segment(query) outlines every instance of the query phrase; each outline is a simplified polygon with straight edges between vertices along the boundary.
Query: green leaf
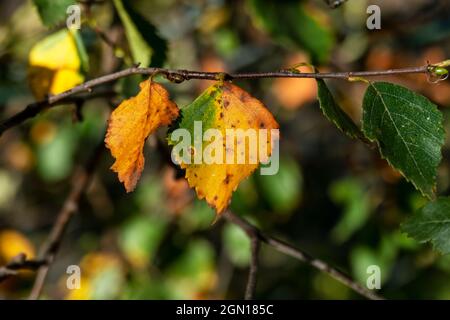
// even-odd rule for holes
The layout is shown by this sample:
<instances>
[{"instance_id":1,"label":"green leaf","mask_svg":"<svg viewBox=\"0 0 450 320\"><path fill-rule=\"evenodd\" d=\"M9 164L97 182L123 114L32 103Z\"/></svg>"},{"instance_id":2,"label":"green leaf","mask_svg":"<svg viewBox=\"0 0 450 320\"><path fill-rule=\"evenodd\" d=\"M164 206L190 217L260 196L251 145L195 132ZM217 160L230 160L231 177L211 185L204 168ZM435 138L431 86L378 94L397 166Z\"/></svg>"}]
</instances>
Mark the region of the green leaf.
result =
<instances>
[{"instance_id":1,"label":"green leaf","mask_svg":"<svg viewBox=\"0 0 450 320\"><path fill-rule=\"evenodd\" d=\"M332 236L337 242L342 243L346 241L358 230L362 227L367 220L369 216L371 208L370 198L370 194L360 179L350 177L345 179L334 182L330 187L329 191L330 197L334 203L339 204L343 206L343 214L339 221L332 231Z\"/></svg>"},{"instance_id":2,"label":"green leaf","mask_svg":"<svg viewBox=\"0 0 450 320\"><path fill-rule=\"evenodd\" d=\"M333 32L330 26L324 23L322 19L318 18L318 12L305 5L299 1L249 0L249 7L252 18L256 26L262 29L268 33L278 42L289 47L298 47L307 50L312 56L314 62L322 63L327 61L334 45L334 37Z\"/></svg>"},{"instance_id":3,"label":"green leaf","mask_svg":"<svg viewBox=\"0 0 450 320\"><path fill-rule=\"evenodd\" d=\"M318 89L318 98L321 110L326 117L338 127L341 131L345 133L352 138L359 138L364 137L362 133L352 120L339 106L334 99L324 80L320 79L317 79Z\"/></svg>"},{"instance_id":4,"label":"green leaf","mask_svg":"<svg viewBox=\"0 0 450 320\"><path fill-rule=\"evenodd\" d=\"M166 221L162 218L152 216L146 217L136 217L127 222L122 228L119 239L119 244L129 262L136 267L146 267L154 256L166 232Z\"/></svg>"},{"instance_id":5,"label":"green leaf","mask_svg":"<svg viewBox=\"0 0 450 320\"><path fill-rule=\"evenodd\" d=\"M53 182L62 180L68 176L72 170L74 159L74 155L78 138L76 132L73 127L67 126L61 128L55 135L52 140L48 141L47 143L39 144L37 148L37 170L39 174L44 180Z\"/></svg>"},{"instance_id":6,"label":"green leaf","mask_svg":"<svg viewBox=\"0 0 450 320\"><path fill-rule=\"evenodd\" d=\"M384 82L370 83L366 92L363 103L363 122L362 129L368 139L377 142L382 156L408 180L412 182L417 189L421 191L423 195L429 198L434 198L437 167L441 160L441 148L444 142L444 131L442 125L443 116L436 106L426 98L406 88L393 84Z\"/></svg>"},{"instance_id":7,"label":"green leaf","mask_svg":"<svg viewBox=\"0 0 450 320\"><path fill-rule=\"evenodd\" d=\"M220 98L222 91L218 85L215 87L211 87L199 96L191 103L181 109L181 116L172 125L169 130L169 144L173 145L178 142L171 140L171 132L178 128L183 128L189 131L191 137L195 137L194 127L195 121L202 121L203 132L211 128L215 128L215 124L217 109L218 111L217 102L218 98ZM198 139L202 137L197 137Z\"/></svg>"},{"instance_id":8,"label":"green leaf","mask_svg":"<svg viewBox=\"0 0 450 320\"><path fill-rule=\"evenodd\" d=\"M431 242L436 250L438 250L445 254L450 253L450 198L446 197L447 198L439 198L435 201L428 203L423 207L413 216L404 223L401 226L402 231L406 233L411 237L422 243L427 242Z\"/></svg>"},{"instance_id":9,"label":"green leaf","mask_svg":"<svg viewBox=\"0 0 450 320\"><path fill-rule=\"evenodd\" d=\"M279 169L276 175L256 175L255 178L263 198L274 212L281 213L290 213L298 206L302 199L303 179L301 169L295 159L285 156L280 159Z\"/></svg>"},{"instance_id":10,"label":"green leaf","mask_svg":"<svg viewBox=\"0 0 450 320\"><path fill-rule=\"evenodd\" d=\"M223 244L226 251L232 262L236 265L240 267L246 267L250 261L251 249L251 245L250 240L247 235L243 230L236 226L231 224L228 224L224 226L222 237L223 239Z\"/></svg>"},{"instance_id":11,"label":"green leaf","mask_svg":"<svg viewBox=\"0 0 450 320\"><path fill-rule=\"evenodd\" d=\"M68 7L75 4L75 0L33 0L34 5L36 6L40 17L44 25L48 27L52 27L66 19L66 12Z\"/></svg>"},{"instance_id":12,"label":"green leaf","mask_svg":"<svg viewBox=\"0 0 450 320\"><path fill-rule=\"evenodd\" d=\"M87 53L86 48L84 44L83 38L80 32L79 32L75 29L71 29L70 31L74 37L75 42L77 49L78 54L80 58L81 66L81 67L84 72L88 72L89 70L89 57Z\"/></svg>"},{"instance_id":13,"label":"green leaf","mask_svg":"<svg viewBox=\"0 0 450 320\"><path fill-rule=\"evenodd\" d=\"M132 56L135 63L139 63L143 66L146 67L150 65L154 67L161 67L164 63L166 59L167 44L166 40L159 36L155 27L141 15L131 7L127 1L123 2L122 0L114 0L114 4L125 29L125 33L129 43Z\"/></svg>"}]
</instances>

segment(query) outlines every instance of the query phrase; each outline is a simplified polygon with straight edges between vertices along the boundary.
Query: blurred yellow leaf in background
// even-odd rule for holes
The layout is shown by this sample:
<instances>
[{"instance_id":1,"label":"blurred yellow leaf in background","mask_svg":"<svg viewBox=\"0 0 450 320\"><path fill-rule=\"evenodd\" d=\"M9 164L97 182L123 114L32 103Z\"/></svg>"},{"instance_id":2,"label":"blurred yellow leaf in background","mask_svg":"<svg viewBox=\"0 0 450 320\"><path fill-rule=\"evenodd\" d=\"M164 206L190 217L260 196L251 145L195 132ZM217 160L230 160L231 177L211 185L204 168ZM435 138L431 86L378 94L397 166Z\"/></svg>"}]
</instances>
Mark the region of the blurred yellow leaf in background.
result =
<instances>
[{"instance_id":1,"label":"blurred yellow leaf in background","mask_svg":"<svg viewBox=\"0 0 450 320\"><path fill-rule=\"evenodd\" d=\"M31 90L36 99L40 100L44 99L47 94L57 94L67 90L83 82L84 78L80 72L81 62L74 37L70 30L61 30L45 38L36 44L31 50L29 56L29 62L28 79Z\"/></svg>"},{"instance_id":2,"label":"blurred yellow leaf in background","mask_svg":"<svg viewBox=\"0 0 450 320\"><path fill-rule=\"evenodd\" d=\"M119 257L112 253L97 251L88 254L84 256L80 264L81 274L80 287L75 289L68 290L67 294L65 298L69 300L105 299L110 299L115 298L120 290L121 285L123 281L123 265ZM62 285L66 285L65 277L63 277L61 283Z\"/></svg>"},{"instance_id":3,"label":"blurred yellow leaf in background","mask_svg":"<svg viewBox=\"0 0 450 320\"><path fill-rule=\"evenodd\" d=\"M0 231L0 261L9 262L13 258L21 253L25 254L28 259L33 259L35 256L35 250L34 246L26 237L26 236L17 231L8 229L6 230Z\"/></svg>"}]
</instances>

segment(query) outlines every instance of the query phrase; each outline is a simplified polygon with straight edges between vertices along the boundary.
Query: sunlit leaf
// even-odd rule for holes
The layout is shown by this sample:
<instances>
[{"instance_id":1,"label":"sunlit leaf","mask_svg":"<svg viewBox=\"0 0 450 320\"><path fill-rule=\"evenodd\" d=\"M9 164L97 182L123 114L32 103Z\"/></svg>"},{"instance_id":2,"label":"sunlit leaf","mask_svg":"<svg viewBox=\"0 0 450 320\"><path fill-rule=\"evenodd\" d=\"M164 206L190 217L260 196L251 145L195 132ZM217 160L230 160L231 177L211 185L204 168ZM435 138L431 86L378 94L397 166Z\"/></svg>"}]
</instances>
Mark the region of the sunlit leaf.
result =
<instances>
[{"instance_id":1,"label":"sunlit leaf","mask_svg":"<svg viewBox=\"0 0 450 320\"><path fill-rule=\"evenodd\" d=\"M27 239L25 235L15 230L9 229L4 230L0 231L0 261L3 261L3 263L8 263L12 259L21 253L25 254L27 258L32 259L35 257L35 249L33 244Z\"/></svg>"},{"instance_id":2,"label":"sunlit leaf","mask_svg":"<svg viewBox=\"0 0 450 320\"><path fill-rule=\"evenodd\" d=\"M42 100L48 94L57 94L69 89L76 85L80 84L84 79L83 75L80 72L81 61L74 36L72 32L67 30L61 30L45 38L36 44L31 50L29 56L29 61L28 80L33 94L38 100Z\"/></svg>"},{"instance_id":3,"label":"sunlit leaf","mask_svg":"<svg viewBox=\"0 0 450 320\"><path fill-rule=\"evenodd\" d=\"M241 181L246 178L258 167L259 163L267 160L271 150L271 135L270 129L277 129L278 125L272 115L261 102L251 96L247 92L232 84L225 82L211 86L191 104L182 109L182 115L180 123L174 129L186 129L192 138L190 144L191 154L187 156L190 162L178 160L182 168L186 169L186 177L191 187L195 188L197 195L200 199L204 198L219 214L228 206L231 196ZM263 139L265 146L259 145L258 140L254 141L257 145L257 155L263 147L267 152L253 162L249 159L251 141L246 144L246 138L239 139L237 135L228 139L226 129L240 129L244 132L248 129L255 129L254 133L261 129L268 129L268 134ZM211 137L210 143L202 142L202 138L195 131L195 123L200 123L202 131L206 133L208 129L216 129L218 134ZM207 164L204 158L207 149L215 151L211 152L217 160ZM237 159L242 156L246 158L239 164ZM171 137L170 143L174 144L178 142ZM227 149L226 139L232 141ZM233 160L235 161L227 161L227 155ZM195 160L199 156L200 161Z\"/></svg>"},{"instance_id":4,"label":"sunlit leaf","mask_svg":"<svg viewBox=\"0 0 450 320\"><path fill-rule=\"evenodd\" d=\"M159 84L147 79L140 84L141 89L137 96L123 101L114 111L111 116L109 121L107 134L105 139L106 145L111 151L112 155L116 160L111 169L118 173L119 180L124 183L127 192L133 191L141 175L144 165L143 147L146 140L149 135L161 126L170 124L178 115L179 111L175 103L170 100L168 92Z\"/></svg>"}]
</instances>

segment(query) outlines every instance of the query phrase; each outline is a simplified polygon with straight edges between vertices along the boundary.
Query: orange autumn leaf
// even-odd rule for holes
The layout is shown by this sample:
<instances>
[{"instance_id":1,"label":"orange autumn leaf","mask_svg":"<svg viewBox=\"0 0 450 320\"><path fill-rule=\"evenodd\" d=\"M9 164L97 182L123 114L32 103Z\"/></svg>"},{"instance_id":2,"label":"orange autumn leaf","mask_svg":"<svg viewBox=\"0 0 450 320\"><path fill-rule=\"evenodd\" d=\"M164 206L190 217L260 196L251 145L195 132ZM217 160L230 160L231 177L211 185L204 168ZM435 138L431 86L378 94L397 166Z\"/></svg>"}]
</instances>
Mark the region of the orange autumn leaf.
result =
<instances>
[{"instance_id":1,"label":"orange autumn leaf","mask_svg":"<svg viewBox=\"0 0 450 320\"><path fill-rule=\"evenodd\" d=\"M232 195L242 180L246 178L256 170L260 162L265 162L270 155L272 150L271 141L273 137L270 129L278 129L278 124L272 115L261 102L240 88L232 84L226 82L214 85L209 88L193 102L189 105L182 109L182 119L177 128L187 129L195 138L196 125L201 124L204 133L212 129L219 133L211 143L204 143L200 147L195 141L189 147L192 157L207 150L213 145L217 146L215 151L210 153L224 162L212 162L202 161L198 163L194 161L186 162L177 160L182 168L186 170L186 177L190 186L195 189L199 199L205 199L209 205L215 208L218 214L224 211L228 205ZM234 139L232 143L228 144L229 129L240 130L254 129L257 133L260 128L268 131L257 143L258 156L255 162L250 161L248 140L244 137ZM237 161L239 154L244 154L245 161L241 162ZM177 141L172 134L169 141L176 146ZM236 161L230 163L225 159L229 156Z\"/></svg>"},{"instance_id":2,"label":"orange autumn leaf","mask_svg":"<svg viewBox=\"0 0 450 320\"><path fill-rule=\"evenodd\" d=\"M110 150L112 155L116 160L111 169L118 173L119 180L123 183L127 192L133 191L141 175L145 161L143 153L143 147L148 136L161 126L169 124L178 117L179 111L175 103L170 100L168 92L161 85L150 80L145 80L140 85L141 90L136 96L125 100L115 109L111 115L105 140L106 145Z\"/></svg>"},{"instance_id":3,"label":"orange autumn leaf","mask_svg":"<svg viewBox=\"0 0 450 320\"><path fill-rule=\"evenodd\" d=\"M317 98L317 84L314 79L304 78L276 78L271 89L275 97L280 104L281 107L290 110L298 109L309 103L315 101ZM304 53L300 52L292 55L287 58L284 64L284 68L290 68L302 61L308 62L310 58ZM307 66L298 66L297 70L301 72L311 72L311 68Z\"/></svg>"}]
</instances>

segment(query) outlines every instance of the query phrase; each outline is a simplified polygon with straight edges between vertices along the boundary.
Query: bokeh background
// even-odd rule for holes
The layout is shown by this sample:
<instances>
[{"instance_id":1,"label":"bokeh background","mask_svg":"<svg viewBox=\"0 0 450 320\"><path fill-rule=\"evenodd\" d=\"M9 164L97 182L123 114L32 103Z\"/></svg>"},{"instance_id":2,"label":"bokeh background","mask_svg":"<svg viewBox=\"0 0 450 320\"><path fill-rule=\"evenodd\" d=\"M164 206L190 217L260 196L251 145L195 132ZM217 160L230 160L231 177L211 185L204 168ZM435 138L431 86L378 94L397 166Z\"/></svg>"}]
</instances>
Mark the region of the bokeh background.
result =
<instances>
[{"instance_id":1,"label":"bokeh background","mask_svg":"<svg viewBox=\"0 0 450 320\"><path fill-rule=\"evenodd\" d=\"M345 271L365 285L368 265L379 265L382 273L382 296L395 299L450 299L450 256L441 256L429 246L418 243L399 232L399 224L424 203L425 199L373 150L345 136L323 117L317 103L315 81L306 79L267 79L237 82L267 105L281 125L281 171L275 176L253 176L242 183L233 197L231 209L266 231L295 245ZM145 151L146 168L136 191L128 195L109 166L114 162L108 152L104 153L92 183L82 198L79 212L70 224L57 257L50 270L43 297L53 299L174 299L243 298L250 253L250 242L241 230L222 219L213 224L215 213L202 201L198 201L186 183L168 163L161 147L164 137L163 131L148 140ZM450 58L450 4L447 0L382 1L350 0L338 9L330 10L322 0L295 1L152 0L126 2L157 28L158 34L167 41L165 66L169 68L232 72L280 70L304 61L314 63L323 71L358 71L418 66ZM135 93L141 77L122 79L103 88L112 91L108 96L88 101L82 107L83 120L79 122L73 105L56 107L3 134L0 141L0 264L4 264L21 251L32 258L47 235L70 188L73 170L84 163L103 136L108 114L122 99ZM6 119L34 100L27 83L28 57L31 47L44 37L65 26L46 29L31 1L0 1L0 119ZM256 296L263 299L347 299L360 297L325 274L263 246ZM81 30L91 65L85 78L93 78L131 65L122 24L110 0L84 6L83 13L116 44L112 49L87 22ZM446 81L432 85L424 74L386 78L422 93L438 105L445 115L445 128L449 128L450 84ZM356 122L360 121L365 84L342 81L327 81L339 103ZM27 296L34 278L34 272L22 272L19 276L0 283L0 298L22 298ZM212 82L192 80L179 84L166 84L179 106L187 105ZM447 139L438 176L438 192L448 196L450 189L449 144ZM371 31L366 28L367 4L379 4L382 14L382 30ZM66 290L66 267L73 264L82 266L82 287L78 290Z\"/></svg>"}]
</instances>

